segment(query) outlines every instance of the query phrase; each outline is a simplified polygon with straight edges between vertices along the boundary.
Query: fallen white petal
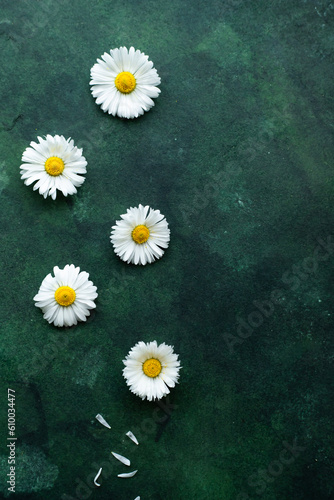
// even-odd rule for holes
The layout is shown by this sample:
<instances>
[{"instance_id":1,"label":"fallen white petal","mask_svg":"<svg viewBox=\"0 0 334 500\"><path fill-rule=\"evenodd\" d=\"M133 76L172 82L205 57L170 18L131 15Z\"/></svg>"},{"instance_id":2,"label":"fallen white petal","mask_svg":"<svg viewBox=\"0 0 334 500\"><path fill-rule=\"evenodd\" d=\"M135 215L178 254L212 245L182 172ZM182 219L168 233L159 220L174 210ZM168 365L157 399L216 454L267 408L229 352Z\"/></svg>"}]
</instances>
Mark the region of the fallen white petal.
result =
<instances>
[{"instance_id":1,"label":"fallen white petal","mask_svg":"<svg viewBox=\"0 0 334 500\"><path fill-rule=\"evenodd\" d=\"M95 418L103 425L108 428L111 429L110 425L109 425L103 417L99 414L97 414Z\"/></svg>"},{"instance_id":2,"label":"fallen white petal","mask_svg":"<svg viewBox=\"0 0 334 500\"><path fill-rule=\"evenodd\" d=\"M125 478L133 477L138 471L136 469L135 471L128 473L126 473L118 474L118 477Z\"/></svg>"},{"instance_id":3,"label":"fallen white petal","mask_svg":"<svg viewBox=\"0 0 334 500\"><path fill-rule=\"evenodd\" d=\"M134 499L136 500L140 500L140 496L138 496Z\"/></svg>"},{"instance_id":4,"label":"fallen white petal","mask_svg":"<svg viewBox=\"0 0 334 500\"><path fill-rule=\"evenodd\" d=\"M101 486L98 482L97 484L97 480L100 475L102 471L102 468L100 468L97 474L94 479L94 484L97 486Z\"/></svg>"},{"instance_id":5,"label":"fallen white petal","mask_svg":"<svg viewBox=\"0 0 334 500\"><path fill-rule=\"evenodd\" d=\"M130 466L130 460L125 457L114 452L111 452L115 458L121 462L125 465Z\"/></svg>"},{"instance_id":6,"label":"fallen white petal","mask_svg":"<svg viewBox=\"0 0 334 500\"><path fill-rule=\"evenodd\" d=\"M139 443L137 439L131 431L129 431L125 434L137 445L139 445ZM137 500L136 498L135 500Z\"/></svg>"}]
</instances>

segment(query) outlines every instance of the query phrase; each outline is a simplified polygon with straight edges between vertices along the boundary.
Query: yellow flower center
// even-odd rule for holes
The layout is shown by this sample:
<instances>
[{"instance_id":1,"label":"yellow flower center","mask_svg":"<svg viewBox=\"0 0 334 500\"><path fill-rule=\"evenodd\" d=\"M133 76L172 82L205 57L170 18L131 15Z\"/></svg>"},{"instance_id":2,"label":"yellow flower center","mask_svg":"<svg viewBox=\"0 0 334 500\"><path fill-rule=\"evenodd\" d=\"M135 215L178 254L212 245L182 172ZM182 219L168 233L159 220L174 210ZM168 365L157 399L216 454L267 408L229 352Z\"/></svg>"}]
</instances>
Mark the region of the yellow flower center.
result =
<instances>
[{"instance_id":1,"label":"yellow flower center","mask_svg":"<svg viewBox=\"0 0 334 500\"><path fill-rule=\"evenodd\" d=\"M118 90L122 93L126 94L130 93L135 89L136 85L136 80L132 73L126 71L118 74L115 80L115 85Z\"/></svg>"},{"instance_id":2,"label":"yellow flower center","mask_svg":"<svg viewBox=\"0 0 334 500\"><path fill-rule=\"evenodd\" d=\"M160 361L154 358L153 358L146 360L143 364L143 370L145 374L146 375L151 378L153 378L157 377L160 373L162 369L162 365L161 365Z\"/></svg>"},{"instance_id":3,"label":"yellow flower center","mask_svg":"<svg viewBox=\"0 0 334 500\"><path fill-rule=\"evenodd\" d=\"M137 225L132 232L132 238L137 244L141 244L144 243L148 240L150 233L149 229L144 225Z\"/></svg>"},{"instance_id":4,"label":"yellow flower center","mask_svg":"<svg viewBox=\"0 0 334 500\"><path fill-rule=\"evenodd\" d=\"M57 157L51 157L46 160L45 165L45 169L48 174L52 176L59 176L63 171L65 166L63 161L61 158Z\"/></svg>"},{"instance_id":5,"label":"yellow flower center","mask_svg":"<svg viewBox=\"0 0 334 500\"><path fill-rule=\"evenodd\" d=\"M66 286L60 286L55 292L55 299L58 303L60 305L65 307L69 306L75 301L76 295L75 291L70 287Z\"/></svg>"}]
</instances>

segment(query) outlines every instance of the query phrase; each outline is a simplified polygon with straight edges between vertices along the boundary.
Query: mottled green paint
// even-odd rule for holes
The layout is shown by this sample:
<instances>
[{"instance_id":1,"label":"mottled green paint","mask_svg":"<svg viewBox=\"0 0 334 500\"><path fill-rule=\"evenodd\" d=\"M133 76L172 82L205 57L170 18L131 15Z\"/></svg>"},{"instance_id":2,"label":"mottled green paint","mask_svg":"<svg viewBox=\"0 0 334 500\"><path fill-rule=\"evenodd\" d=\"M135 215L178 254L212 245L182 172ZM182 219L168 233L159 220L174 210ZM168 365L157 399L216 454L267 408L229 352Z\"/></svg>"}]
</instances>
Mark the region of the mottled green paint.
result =
<instances>
[{"instance_id":1,"label":"mottled green paint","mask_svg":"<svg viewBox=\"0 0 334 500\"><path fill-rule=\"evenodd\" d=\"M317 243L333 233L333 8L330 2L241 0L211 1L106 1L38 2L38 7L25 0L16 5L6 0L1 5L0 40L2 113L0 120L0 201L2 220L0 259L2 281L0 363L1 400L0 409L0 484L3 497L7 498L6 387L16 390L17 428L17 498L28 500L76 498L132 500L139 494L142 500L246 500L319 500L332 498L333 442L329 432L332 420L331 396L333 337L332 304L334 257ZM105 115L94 102L89 89L89 69L103 52L122 45L135 46L149 55L162 78L161 93L153 110L136 120L126 121ZM49 134L71 136L87 157L88 169L85 183L71 199L45 200L20 180L19 169L22 152L36 136ZM58 329L46 323L32 301L42 280L54 267L72 263L87 271L99 291L97 307L88 322L69 329ZM167 415L158 406L132 396L122 376L122 359L139 339L173 344L182 364L180 383L171 393L169 402L174 405ZM150 205L164 213L171 227L171 244L162 260L144 268L126 265L115 256L109 241L110 229L122 212L141 203ZM303 451L276 476L271 475L259 494L259 476L276 466L286 442L291 447L295 438ZM130 458L137 475L129 480L116 478L125 468L110 455L111 450ZM109 473L98 490L93 487L93 478L101 466ZM239 326L259 317L259 306L268 313L260 326ZM93 417L100 412L112 426L105 430ZM312 270L312 259L317 246L323 259ZM124 434L131 429L141 442L137 447ZM274 291L280 290L283 297L270 307Z\"/></svg>"}]
</instances>

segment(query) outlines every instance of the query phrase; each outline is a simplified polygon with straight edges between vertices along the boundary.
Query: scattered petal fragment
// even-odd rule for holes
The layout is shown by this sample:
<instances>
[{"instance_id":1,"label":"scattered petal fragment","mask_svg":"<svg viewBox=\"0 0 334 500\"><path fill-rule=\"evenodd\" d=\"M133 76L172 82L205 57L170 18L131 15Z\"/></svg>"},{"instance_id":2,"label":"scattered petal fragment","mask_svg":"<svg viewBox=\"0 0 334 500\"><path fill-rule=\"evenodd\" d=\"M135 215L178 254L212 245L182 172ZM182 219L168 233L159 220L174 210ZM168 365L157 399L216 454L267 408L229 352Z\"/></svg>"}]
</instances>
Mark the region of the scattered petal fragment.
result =
<instances>
[{"instance_id":1,"label":"scattered petal fragment","mask_svg":"<svg viewBox=\"0 0 334 500\"><path fill-rule=\"evenodd\" d=\"M125 465L130 466L130 460L125 457L114 452L111 452L115 458L121 462Z\"/></svg>"},{"instance_id":2,"label":"scattered petal fragment","mask_svg":"<svg viewBox=\"0 0 334 500\"><path fill-rule=\"evenodd\" d=\"M135 471L128 473L126 473L118 474L118 477L125 478L133 477L138 471L139 470L135 470Z\"/></svg>"},{"instance_id":3,"label":"scattered petal fragment","mask_svg":"<svg viewBox=\"0 0 334 500\"><path fill-rule=\"evenodd\" d=\"M140 500L140 496L138 496L134 499L136 500Z\"/></svg>"},{"instance_id":4,"label":"scattered petal fragment","mask_svg":"<svg viewBox=\"0 0 334 500\"><path fill-rule=\"evenodd\" d=\"M97 414L95 418L103 425L109 429L111 429L110 425L109 425L103 417L99 414Z\"/></svg>"},{"instance_id":5,"label":"scattered petal fragment","mask_svg":"<svg viewBox=\"0 0 334 500\"><path fill-rule=\"evenodd\" d=\"M130 431L129 431L125 434L137 445L139 445L139 443L137 439L134 434ZM136 498L135 500L137 500Z\"/></svg>"},{"instance_id":6,"label":"scattered petal fragment","mask_svg":"<svg viewBox=\"0 0 334 500\"><path fill-rule=\"evenodd\" d=\"M97 484L97 480L100 475L102 471L102 468L100 468L97 474L94 479L94 484L99 487L100 486L101 486L98 482Z\"/></svg>"}]
</instances>

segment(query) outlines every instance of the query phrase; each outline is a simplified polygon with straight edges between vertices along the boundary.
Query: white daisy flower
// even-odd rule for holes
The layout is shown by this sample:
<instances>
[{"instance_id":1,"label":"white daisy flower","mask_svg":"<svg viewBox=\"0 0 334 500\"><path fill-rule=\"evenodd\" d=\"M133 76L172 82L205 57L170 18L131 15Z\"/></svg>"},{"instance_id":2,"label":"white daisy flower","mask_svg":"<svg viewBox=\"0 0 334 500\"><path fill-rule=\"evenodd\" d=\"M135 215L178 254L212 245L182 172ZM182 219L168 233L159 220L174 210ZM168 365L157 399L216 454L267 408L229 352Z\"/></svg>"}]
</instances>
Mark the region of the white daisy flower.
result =
<instances>
[{"instance_id":1,"label":"white daisy flower","mask_svg":"<svg viewBox=\"0 0 334 500\"><path fill-rule=\"evenodd\" d=\"M160 90L157 86L162 82L153 64L144 53L131 47L129 50L125 47L122 47L110 50L110 54L105 52L98 61L91 69L91 91L93 96L104 112L123 118L136 118L155 105L152 99L158 97Z\"/></svg>"},{"instance_id":2,"label":"white daisy flower","mask_svg":"<svg viewBox=\"0 0 334 500\"><path fill-rule=\"evenodd\" d=\"M46 276L41 285L38 293L34 298L35 306L41 308L45 319L49 322L59 327L76 325L78 321L86 321L86 317L90 316L90 310L96 307L94 301L97 297L96 288L91 281L88 280L89 276L88 272L80 272L80 268L72 264L64 266L64 269L59 269L56 265L53 270L55 277L51 277L51 273Z\"/></svg>"},{"instance_id":3,"label":"white daisy flower","mask_svg":"<svg viewBox=\"0 0 334 500\"><path fill-rule=\"evenodd\" d=\"M141 341L136 344L130 351L126 358L123 362L125 366L123 370L123 375L131 391L143 399L147 398L150 402L154 399L160 399L170 392L168 387L174 387L179 378L180 363L178 360L178 355L173 352L173 347L163 343L158 346L156 341L145 343Z\"/></svg>"},{"instance_id":4,"label":"white daisy flower","mask_svg":"<svg viewBox=\"0 0 334 500\"><path fill-rule=\"evenodd\" d=\"M76 187L81 186L85 179L81 174L85 174L87 162L84 156L82 156L82 150L74 146L74 141L70 139L65 140L64 136L54 135L56 136L47 135L45 139L38 137L39 143L32 141L29 146L24 152L22 158L23 163L20 167L21 178L27 186L37 181L32 190L39 190L39 192L45 199L48 195L56 200L57 190L61 191L64 196L75 194L77 192Z\"/></svg>"},{"instance_id":5,"label":"white daisy flower","mask_svg":"<svg viewBox=\"0 0 334 500\"><path fill-rule=\"evenodd\" d=\"M114 247L115 252L124 262L144 265L148 263L152 263L155 259L159 259L164 253L163 248L167 248L170 238L170 231L166 220L159 210L152 209L148 206L142 206L141 204L137 207L128 209L126 214L121 215L122 220L116 221L116 225L112 227L110 239Z\"/></svg>"}]
</instances>

